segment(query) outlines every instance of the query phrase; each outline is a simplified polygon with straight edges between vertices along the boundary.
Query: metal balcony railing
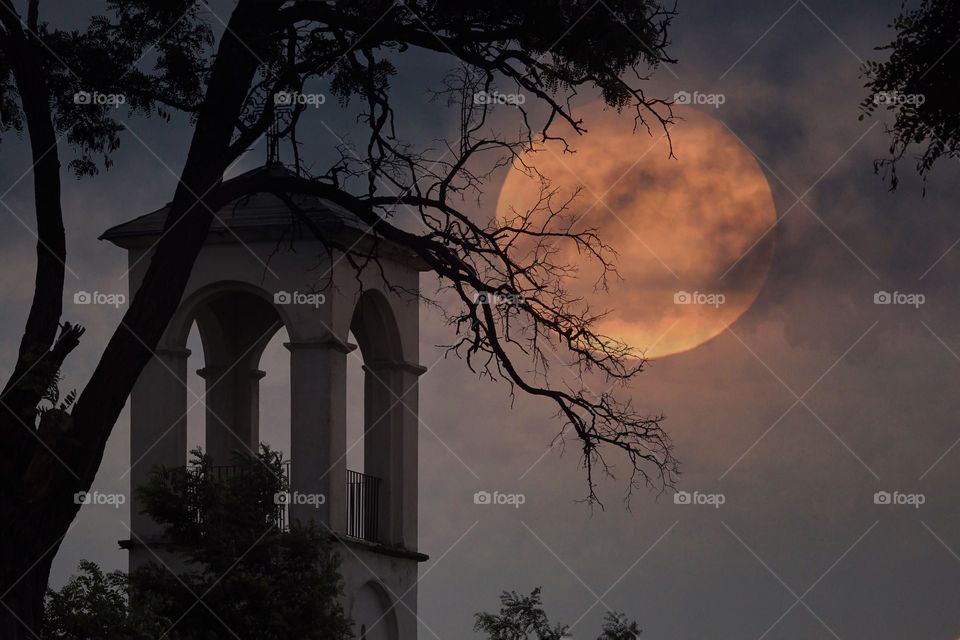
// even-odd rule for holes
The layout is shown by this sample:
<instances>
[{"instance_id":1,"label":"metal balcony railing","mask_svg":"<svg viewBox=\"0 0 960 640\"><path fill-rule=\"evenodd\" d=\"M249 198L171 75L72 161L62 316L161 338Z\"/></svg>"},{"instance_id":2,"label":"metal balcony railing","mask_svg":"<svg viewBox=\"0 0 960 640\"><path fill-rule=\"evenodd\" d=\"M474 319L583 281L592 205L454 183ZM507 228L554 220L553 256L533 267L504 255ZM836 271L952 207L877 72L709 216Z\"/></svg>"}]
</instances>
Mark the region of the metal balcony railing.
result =
<instances>
[{"instance_id":1,"label":"metal balcony railing","mask_svg":"<svg viewBox=\"0 0 960 640\"><path fill-rule=\"evenodd\" d=\"M208 478L215 482L219 482L233 478L244 476L245 467L233 465L214 465L206 468ZM277 527L282 530L287 530L289 521L289 504L285 501L276 501L276 510L274 521ZM195 510L194 518L198 523L202 522L202 514L199 508L199 496L189 495L185 499ZM282 473L289 485L290 476L290 461L285 461L282 468ZM199 475L204 468L189 465L188 470L195 475Z\"/></svg>"},{"instance_id":2,"label":"metal balcony railing","mask_svg":"<svg viewBox=\"0 0 960 640\"><path fill-rule=\"evenodd\" d=\"M347 470L347 536L371 542L379 542L379 505L381 479L376 477L355 471Z\"/></svg>"},{"instance_id":3,"label":"metal balcony railing","mask_svg":"<svg viewBox=\"0 0 960 640\"><path fill-rule=\"evenodd\" d=\"M379 516L381 484L380 478L352 470L347 470L346 487L346 536L370 542L380 542L380 533ZM244 468L232 465L220 465L207 467L207 476L215 482L243 476ZM277 504L275 522L278 528L286 530L289 524L289 503L284 501ZM201 522L202 516L199 506L199 496L187 495L184 499L196 510L195 517L197 522ZM284 462L283 473L289 483L290 476L290 461ZM191 473L198 474L202 471L200 467L188 467Z\"/></svg>"}]
</instances>

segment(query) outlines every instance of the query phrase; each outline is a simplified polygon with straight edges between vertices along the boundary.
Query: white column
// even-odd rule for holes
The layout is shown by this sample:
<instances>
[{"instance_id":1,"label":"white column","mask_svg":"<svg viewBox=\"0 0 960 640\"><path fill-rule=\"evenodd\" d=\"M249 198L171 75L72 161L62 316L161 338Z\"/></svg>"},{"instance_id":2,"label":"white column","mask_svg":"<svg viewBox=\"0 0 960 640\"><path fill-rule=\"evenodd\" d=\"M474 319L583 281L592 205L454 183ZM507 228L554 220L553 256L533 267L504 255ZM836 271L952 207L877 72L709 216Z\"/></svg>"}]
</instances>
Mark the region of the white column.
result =
<instances>
[{"instance_id":1,"label":"white column","mask_svg":"<svg viewBox=\"0 0 960 640\"><path fill-rule=\"evenodd\" d=\"M206 409L206 426L205 449L216 465L232 465L232 450L256 453L259 448L259 384L266 372L251 367L245 361L227 366L208 366L196 372L206 381L205 405Z\"/></svg>"},{"instance_id":2,"label":"white column","mask_svg":"<svg viewBox=\"0 0 960 640\"><path fill-rule=\"evenodd\" d=\"M399 541L399 530L396 525L399 505L395 498L398 466L395 454L394 438L397 422L395 418L399 404L394 368L382 362L364 363L363 419L364 441L364 473L379 479L378 510L377 515L378 541L392 546Z\"/></svg>"},{"instance_id":3,"label":"white column","mask_svg":"<svg viewBox=\"0 0 960 640\"><path fill-rule=\"evenodd\" d=\"M399 507L401 519L399 543L401 547L413 550L418 550L418 477L419 469L418 456L419 434L419 378L427 369L415 363L403 363L398 369L397 374L403 410L399 414L400 427L397 431L397 456L399 460L401 493L399 497ZM416 612L416 603L414 599L413 605Z\"/></svg>"},{"instance_id":4,"label":"white column","mask_svg":"<svg viewBox=\"0 0 960 640\"><path fill-rule=\"evenodd\" d=\"M291 467L290 490L303 495L323 495L323 504L290 504L290 520L305 522L314 520L325 525L337 533L345 533L346 524L346 356L355 347L333 336L315 339L292 341L284 345L290 350L291 431Z\"/></svg>"},{"instance_id":5,"label":"white column","mask_svg":"<svg viewBox=\"0 0 960 640\"><path fill-rule=\"evenodd\" d=\"M135 489L147 481L150 472L156 465L181 466L186 465L187 360L191 351L182 349L158 349L137 380L131 394L130 427L131 530L141 539L158 536L162 528L148 516L141 513L142 506L137 499Z\"/></svg>"},{"instance_id":6,"label":"white column","mask_svg":"<svg viewBox=\"0 0 960 640\"><path fill-rule=\"evenodd\" d=\"M368 473L381 478L380 533L382 542L394 546L415 550L417 546L418 486L418 378L426 369L413 363L388 361L376 361L365 365L365 428L367 435L365 446L365 467Z\"/></svg>"}]
</instances>

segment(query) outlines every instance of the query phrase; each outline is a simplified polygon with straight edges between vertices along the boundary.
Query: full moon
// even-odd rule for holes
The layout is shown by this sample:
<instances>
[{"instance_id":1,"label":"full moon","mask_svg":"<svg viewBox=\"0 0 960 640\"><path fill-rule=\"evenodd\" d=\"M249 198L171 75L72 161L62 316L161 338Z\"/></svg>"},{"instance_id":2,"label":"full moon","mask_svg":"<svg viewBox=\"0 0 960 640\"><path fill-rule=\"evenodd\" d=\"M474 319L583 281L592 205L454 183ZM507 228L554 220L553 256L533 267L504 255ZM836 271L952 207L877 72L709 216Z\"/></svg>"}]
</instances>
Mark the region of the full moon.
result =
<instances>
[{"instance_id":1,"label":"full moon","mask_svg":"<svg viewBox=\"0 0 960 640\"><path fill-rule=\"evenodd\" d=\"M642 126L633 132L633 115L614 111L598 101L576 110L589 132L568 140L576 152L565 153L560 142L549 141L515 162L509 171L498 198L497 217L502 220L535 207L540 193L540 182L520 169L521 162L535 167L557 190L555 202L562 202L581 190L570 206L576 232L595 228L601 240L616 252L615 264L620 277L609 281L607 292L596 287L600 266L578 253L571 243L558 244L553 260L578 268L563 284L571 295L585 299L592 312L608 312L595 326L596 333L625 342L651 360L690 350L720 334L752 305L766 279L773 255L776 212L768 182L754 157L719 120L693 108L673 106L677 122L669 126L669 137L654 127L650 136ZM671 143L675 158L668 156Z\"/></svg>"}]
</instances>

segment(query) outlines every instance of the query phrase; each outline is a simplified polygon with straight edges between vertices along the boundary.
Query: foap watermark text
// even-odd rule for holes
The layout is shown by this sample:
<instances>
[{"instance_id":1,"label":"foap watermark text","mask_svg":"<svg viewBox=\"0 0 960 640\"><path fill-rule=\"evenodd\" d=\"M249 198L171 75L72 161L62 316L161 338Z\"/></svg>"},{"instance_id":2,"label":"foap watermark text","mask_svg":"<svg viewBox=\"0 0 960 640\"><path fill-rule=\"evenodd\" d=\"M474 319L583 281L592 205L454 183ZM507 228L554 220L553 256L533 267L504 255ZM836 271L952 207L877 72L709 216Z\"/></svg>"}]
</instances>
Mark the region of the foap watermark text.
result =
<instances>
[{"instance_id":1,"label":"foap watermark text","mask_svg":"<svg viewBox=\"0 0 960 640\"><path fill-rule=\"evenodd\" d=\"M879 291L875 293L873 298L874 304L881 305L896 305L911 306L918 308L925 303L926 299L925 295L921 293L908 293L896 291L891 292L885 291Z\"/></svg>"},{"instance_id":2,"label":"foap watermark text","mask_svg":"<svg viewBox=\"0 0 960 640\"><path fill-rule=\"evenodd\" d=\"M709 506L718 509L726 502L726 496L722 493L706 493L698 491L689 492L685 491L678 491L673 495L674 504L679 505L686 505Z\"/></svg>"},{"instance_id":3,"label":"foap watermark text","mask_svg":"<svg viewBox=\"0 0 960 640\"><path fill-rule=\"evenodd\" d=\"M711 306L718 308L725 303L726 299L724 293L692 291L694 292L682 291L678 291L673 294L674 304L683 305L696 305Z\"/></svg>"},{"instance_id":4,"label":"foap watermark text","mask_svg":"<svg viewBox=\"0 0 960 640\"><path fill-rule=\"evenodd\" d=\"M326 102L326 98L325 94L319 93L303 93L290 91L274 93L274 104L277 106L292 106L297 105L318 108Z\"/></svg>"},{"instance_id":5,"label":"foap watermark text","mask_svg":"<svg viewBox=\"0 0 960 640\"><path fill-rule=\"evenodd\" d=\"M691 92L685 91L679 91L674 94L673 98L674 104L685 105L705 105L712 106L717 109L726 102L726 98L724 94L718 93L702 93L698 91Z\"/></svg>"},{"instance_id":6,"label":"foap watermark text","mask_svg":"<svg viewBox=\"0 0 960 640\"><path fill-rule=\"evenodd\" d=\"M874 504L885 506L909 506L918 509L926 502L926 498L925 494L919 493L904 493L897 491L890 492L886 491L879 491L874 494Z\"/></svg>"},{"instance_id":7,"label":"foap watermark text","mask_svg":"<svg viewBox=\"0 0 960 640\"><path fill-rule=\"evenodd\" d=\"M88 505L111 506L118 509L126 502L126 496L121 493L103 493L96 491L81 491L74 494L74 503L80 505Z\"/></svg>"},{"instance_id":8,"label":"foap watermark text","mask_svg":"<svg viewBox=\"0 0 960 640\"><path fill-rule=\"evenodd\" d=\"M479 491L474 494L473 500L475 505L509 505L518 508L526 502L525 494L517 493L504 493L497 491L490 492L486 491Z\"/></svg>"},{"instance_id":9,"label":"foap watermark text","mask_svg":"<svg viewBox=\"0 0 960 640\"><path fill-rule=\"evenodd\" d=\"M521 93L502 93L498 91L479 91L474 94L474 104L481 105L523 105L526 101L526 96Z\"/></svg>"},{"instance_id":10,"label":"foap watermark text","mask_svg":"<svg viewBox=\"0 0 960 640\"><path fill-rule=\"evenodd\" d=\"M326 296L322 293L305 293L297 291L292 292L282 291L274 293L274 303L280 305L305 305L312 306L316 308L326 303Z\"/></svg>"},{"instance_id":11,"label":"foap watermark text","mask_svg":"<svg viewBox=\"0 0 960 640\"><path fill-rule=\"evenodd\" d=\"M74 103L78 105L92 105L112 107L118 108L122 105L126 103L126 97L122 94L103 93L95 91L79 91L74 94L73 99Z\"/></svg>"},{"instance_id":12,"label":"foap watermark text","mask_svg":"<svg viewBox=\"0 0 960 640\"><path fill-rule=\"evenodd\" d=\"M82 291L74 293L73 300L74 304L81 305L104 305L111 306L118 308L126 303L126 295L121 293L107 293L96 291L92 292Z\"/></svg>"},{"instance_id":13,"label":"foap watermark text","mask_svg":"<svg viewBox=\"0 0 960 640\"><path fill-rule=\"evenodd\" d=\"M275 505L307 505L316 508L326 503L325 494L303 493L295 491L293 492L279 492L274 494L273 499Z\"/></svg>"}]
</instances>

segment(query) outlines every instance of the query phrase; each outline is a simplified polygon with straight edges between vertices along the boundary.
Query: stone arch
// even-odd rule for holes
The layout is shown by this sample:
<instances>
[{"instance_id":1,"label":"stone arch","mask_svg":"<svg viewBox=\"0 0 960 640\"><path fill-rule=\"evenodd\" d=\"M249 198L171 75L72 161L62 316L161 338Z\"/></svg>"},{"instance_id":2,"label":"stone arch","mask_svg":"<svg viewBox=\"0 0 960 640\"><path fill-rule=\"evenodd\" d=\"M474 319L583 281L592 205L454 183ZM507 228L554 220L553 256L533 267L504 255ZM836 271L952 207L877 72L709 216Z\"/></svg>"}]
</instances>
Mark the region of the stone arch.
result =
<instances>
[{"instance_id":1,"label":"stone arch","mask_svg":"<svg viewBox=\"0 0 960 640\"><path fill-rule=\"evenodd\" d=\"M272 307L282 325L286 328L292 339L296 337L296 323L291 321L286 308L273 302L273 294L255 285L241 281L223 280L202 287L194 291L181 302L165 334L161 348L178 349L184 347L192 325L204 308L218 298L243 294L258 298Z\"/></svg>"},{"instance_id":2,"label":"stone arch","mask_svg":"<svg viewBox=\"0 0 960 640\"><path fill-rule=\"evenodd\" d=\"M366 640L398 640L398 626L393 604L388 592L378 580L371 580L362 585L355 594L350 613L354 628L355 637L360 638L362 630L366 635Z\"/></svg>"},{"instance_id":3,"label":"stone arch","mask_svg":"<svg viewBox=\"0 0 960 640\"><path fill-rule=\"evenodd\" d=\"M259 367L263 352L277 331L291 325L281 305L275 305L270 294L256 286L244 282L222 281L200 288L185 299L172 320L165 341L168 348L183 348L194 322L198 330L203 352L204 367L197 371L206 385L204 400L206 419L205 450L217 465L230 464L231 450L257 452L260 441L259 422L260 418L259 385L265 373Z\"/></svg>"},{"instance_id":4,"label":"stone arch","mask_svg":"<svg viewBox=\"0 0 960 640\"><path fill-rule=\"evenodd\" d=\"M396 316L390 302L382 292L369 288L361 294L355 304L349 329L354 335L365 360L374 361L388 361L399 362L404 359L405 353Z\"/></svg>"},{"instance_id":5,"label":"stone arch","mask_svg":"<svg viewBox=\"0 0 960 640\"><path fill-rule=\"evenodd\" d=\"M396 543L400 537L402 505L402 483L401 470L404 463L401 438L404 405L400 400L404 397L402 372L397 368L403 361L404 351L398 324L389 300L379 290L367 290L357 299L349 328L357 342L363 361L363 474L348 474L348 499L351 504L348 532L351 528L358 537L377 542Z\"/></svg>"}]
</instances>

